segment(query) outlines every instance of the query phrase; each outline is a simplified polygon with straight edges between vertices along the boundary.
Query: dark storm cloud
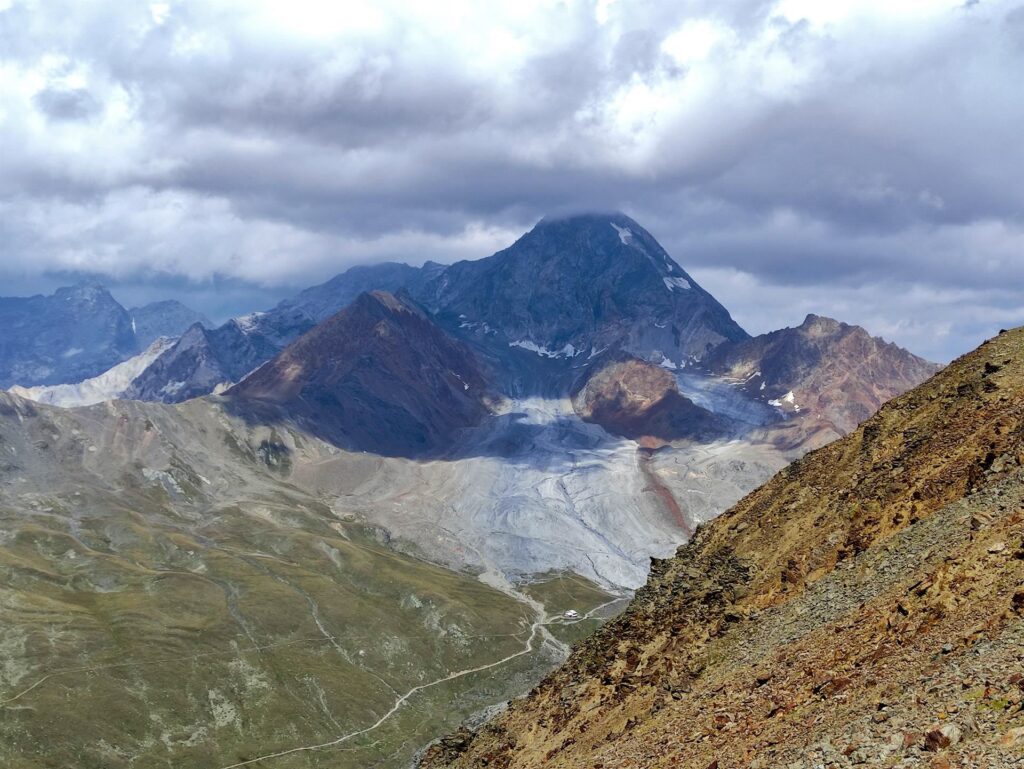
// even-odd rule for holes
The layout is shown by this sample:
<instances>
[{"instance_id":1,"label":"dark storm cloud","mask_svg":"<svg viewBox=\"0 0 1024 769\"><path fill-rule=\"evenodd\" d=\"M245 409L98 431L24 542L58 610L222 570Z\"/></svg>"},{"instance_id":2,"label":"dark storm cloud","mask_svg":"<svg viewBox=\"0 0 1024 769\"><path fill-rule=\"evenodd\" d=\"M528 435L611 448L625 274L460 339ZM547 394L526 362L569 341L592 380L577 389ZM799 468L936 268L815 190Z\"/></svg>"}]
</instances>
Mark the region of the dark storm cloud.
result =
<instances>
[{"instance_id":1,"label":"dark storm cloud","mask_svg":"<svg viewBox=\"0 0 1024 769\"><path fill-rule=\"evenodd\" d=\"M34 3L0 0L0 275L28 283L68 271L103 275L141 295L145 286L194 287L198 303L209 303L215 281L229 281L236 297L278 294L362 261L474 258L500 248L548 211L624 209L643 223L754 332L797 321L803 308L856 320L934 357L949 358L1004 325L1024 321L1024 242L1024 143L1018 139L1024 106L1017 75L1024 70L1024 4L1013 3L740 0L736 2L562 2L420 5L354 2L341 9L307 0L278 3Z\"/></svg>"}]
</instances>

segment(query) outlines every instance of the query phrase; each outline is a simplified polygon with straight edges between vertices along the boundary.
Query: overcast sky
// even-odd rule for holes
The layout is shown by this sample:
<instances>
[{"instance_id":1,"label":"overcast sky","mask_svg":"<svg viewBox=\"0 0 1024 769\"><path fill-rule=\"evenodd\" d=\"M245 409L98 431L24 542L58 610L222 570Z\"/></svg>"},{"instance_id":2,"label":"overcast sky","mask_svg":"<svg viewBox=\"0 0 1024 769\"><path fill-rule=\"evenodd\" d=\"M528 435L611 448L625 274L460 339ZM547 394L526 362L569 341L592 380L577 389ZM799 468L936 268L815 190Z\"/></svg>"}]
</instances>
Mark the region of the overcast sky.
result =
<instances>
[{"instance_id":1,"label":"overcast sky","mask_svg":"<svg viewBox=\"0 0 1024 769\"><path fill-rule=\"evenodd\" d=\"M174 295L215 316L255 309L360 262L476 259L504 247L548 212L621 209L635 218L752 333L799 323L809 310L857 323L935 360L949 360L1002 328L1024 322L1024 1L866 0L673 0L369 2L168 2L0 0L0 295L47 291L85 271L103 277L126 303Z\"/></svg>"}]
</instances>

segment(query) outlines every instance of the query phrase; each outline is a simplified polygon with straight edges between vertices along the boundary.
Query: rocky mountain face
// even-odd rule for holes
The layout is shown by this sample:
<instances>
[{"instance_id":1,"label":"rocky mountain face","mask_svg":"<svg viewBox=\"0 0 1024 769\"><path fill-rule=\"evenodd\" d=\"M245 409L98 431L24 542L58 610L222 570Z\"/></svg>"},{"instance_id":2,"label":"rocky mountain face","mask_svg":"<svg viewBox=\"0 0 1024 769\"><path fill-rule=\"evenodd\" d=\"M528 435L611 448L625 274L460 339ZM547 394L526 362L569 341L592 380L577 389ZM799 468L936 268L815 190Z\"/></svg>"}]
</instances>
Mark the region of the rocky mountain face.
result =
<instances>
[{"instance_id":1,"label":"rocky mountain face","mask_svg":"<svg viewBox=\"0 0 1024 769\"><path fill-rule=\"evenodd\" d=\"M717 347L701 363L701 368L712 374L733 379L744 392L790 414L810 412L831 423L839 434L845 434L873 414L882 403L920 383L939 370L940 366L924 360L893 344L871 336L862 328L812 314L800 325Z\"/></svg>"},{"instance_id":2,"label":"rocky mountain face","mask_svg":"<svg viewBox=\"0 0 1024 769\"><path fill-rule=\"evenodd\" d=\"M1024 744L1024 691L1021 686L1024 639L1024 329L1003 333L910 392L891 401L848 436L803 457L700 531L673 558L653 562L651 576L624 614L575 648L570 660L521 701L477 732L463 731L436 744L422 764L427 767L747 767L964 766L1007 767L1019 762Z\"/></svg>"},{"instance_id":3,"label":"rocky mountain face","mask_svg":"<svg viewBox=\"0 0 1024 769\"><path fill-rule=\"evenodd\" d=\"M93 283L83 283L76 286L58 289L53 295L22 298L0 298L0 380L0 387L42 385L76 382L99 374L139 351L128 312L102 287Z\"/></svg>"},{"instance_id":4,"label":"rocky mountain face","mask_svg":"<svg viewBox=\"0 0 1024 769\"><path fill-rule=\"evenodd\" d=\"M209 329L213 325L207 317L175 300L167 300L152 303L139 307L133 308L128 311L138 347L143 350L149 347L159 338L178 338L188 329L197 323Z\"/></svg>"},{"instance_id":5,"label":"rocky mountain face","mask_svg":"<svg viewBox=\"0 0 1024 769\"><path fill-rule=\"evenodd\" d=\"M608 350L621 350L645 359L667 359L678 364L702 355L722 342L744 340L748 335L734 322L726 309L701 288L664 250L649 233L624 214L594 215L544 220L508 248L485 259L455 263L426 282L415 295L446 323L491 348L516 347L550 359L576 360Z\"/></svg>"},{"instance_id":6,"label":"rocky mountain face","mask_svg":"<svg viewBox=\"0 0 1024 769\"><path fill-rule=\"evenodd\" d=\"M132 399L167 402L180 402L224 389L243 378L279 352L287 343L315 325L306 314L297 308L281 308L267 313L256 313L234 319L216 329L208 329L198 324L193 326L136 378L124 395Z\"/></svg>"},{"instance_id":7,"label":"rocky mountain face","mask_svg":"<svg viewBox=\"0 0 1024 769\"><path fill-rule=\"evenodd\" d=\"M708 441L723 437L731 428L729 420L697 405L682 395L672 374L663 367L631 357L620 357L594 367L574 391L572 399L575 411L584 420L601 426L612 433L636 440L644 447L658 447L677 440L699 440Z\"/></svg>"},{"instance_id":8,"label":"rocky mountain face","mask_svg":"<svg viewBox=\"0 0 1024 769\"><path fill-rule=\"evenodd\" d=\"M203 316L174 301L158 302L128 311L100 284L87 281L74 286L58 289L53 295L22 298L0 298L0 322L4 331L0 346L0 388L19 386L26 388L65 384L75 385L105 373L113 367L148 350L159 337L177 337L195 322L210 323ZM118 377L116 373L106 377L108 382ZM93 391L97 388L91 385L85 389Z\"/></svg>"},{"instance_id":9,"label":"rocky mountain face","mask_svg":"<svg viewBox=\"0 0 1024 769\"><path fill-rule=\"evenodd\" d=\"M488 385L471 350L449 336L409 299L377 291L360 295L349 307L311 330L227 393L230 399L250 406L271 405L279 412L299 421L311 432L338 445L388 455L409 455L429 453L450 446L458 430L477 424L488 412Z\"/></svg>"}]
</instances>

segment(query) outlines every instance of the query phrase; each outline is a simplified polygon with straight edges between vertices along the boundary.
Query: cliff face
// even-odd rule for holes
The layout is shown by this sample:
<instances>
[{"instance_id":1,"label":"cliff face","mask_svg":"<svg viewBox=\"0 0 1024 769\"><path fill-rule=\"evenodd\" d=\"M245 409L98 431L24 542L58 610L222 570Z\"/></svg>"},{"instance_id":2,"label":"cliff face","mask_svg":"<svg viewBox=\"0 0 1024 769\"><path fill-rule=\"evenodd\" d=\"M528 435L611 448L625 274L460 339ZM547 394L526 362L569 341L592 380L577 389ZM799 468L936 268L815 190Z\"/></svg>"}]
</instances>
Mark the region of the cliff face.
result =
<instances>
[{"instance_id":1,"label":"cliff face","mask_svg":"<svg viewBox=\"0 0 1024 769\"><path fill-rule=\"evenodd\" d=\"M673 558L655 563L650 579L623 615L577 647L567 663L478 734L463 733L434 746L424 761L428 767L679 767L958 766L1008 767L1024 753L1024 462L1024 329L993 339L911 392L890 402L852 434L799 460L696 534Z\"/></svg>"}]
</instances>

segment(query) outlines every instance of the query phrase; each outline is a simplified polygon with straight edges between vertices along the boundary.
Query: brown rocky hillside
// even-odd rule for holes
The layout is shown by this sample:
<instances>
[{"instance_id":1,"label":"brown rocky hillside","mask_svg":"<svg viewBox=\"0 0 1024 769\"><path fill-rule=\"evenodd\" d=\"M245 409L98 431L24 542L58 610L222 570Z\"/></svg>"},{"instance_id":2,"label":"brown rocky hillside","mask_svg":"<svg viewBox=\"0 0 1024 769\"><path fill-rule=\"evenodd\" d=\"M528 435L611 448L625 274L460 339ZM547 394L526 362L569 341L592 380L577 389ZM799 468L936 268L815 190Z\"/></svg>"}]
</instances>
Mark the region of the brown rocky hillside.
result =
<instances>
[{"instance_id":1,"label":"brown rocky hillside","mask_svg":"<svg viewBox=\"0 0 1024 769\"><path fill-rule=\"evenodd\" d=\"M378 291L360 294L349 306L310 330L228 392L229 404L242 415L256 414L253 422L272 422L281 417L296 421L313 434L336 445L388 455L409 456L425 454L450 446L459 429L474 425L489 413L490 396L488 385L475 357L466 346L449 336L409 299Z\"/></svg>"},{"instance_id":2,"label":"brown rocky hillside","mask_svg":"<svg viewBox=\"0 0 1024 769\"><path fill-rule=\"evenodd\" d=\"M940 367L878 337L873 337L862 327L811 314L796 328L786 328L718 347L700 364L709 372L734 378L749 395L772 402L785 411L813 416L817 421L831 424L835 434L844 435L875 413L881 404L919 384L938 371Z\"/></svg>"},{"instance_id":3,"label":"brown rocky hillside","mask_svg":"<svg viewBox=\"0 0 1024 769\"><path fill-rule=\"evenodd\" d=\"M591 372L573 395L574 410L582 419L602 426L609 431L635 440L646 446L660 446L675 440L698 439L711 440L724 434L727 428L727 421L694 404L680 393L675 379L670 372L657 365L631 357L611 361Z\"/></svg>"},{"instance_id":4,"label":"brown rocky hillside","mask_svg":"<svg viewBox=\"0 0 1024 769\"><path fill-rule=\"evenodd\" d=\"M478 734L458 733L431 749L424 762L427 767L520 767L757 769L865 766L999 769L1024 763L1024 328L1002 333L914 390L890 402L854 432L796 462L695 535L672 559L655 563L648 583L623 615L577 647L568 662Z\"/></svg>"}]
</instances>

